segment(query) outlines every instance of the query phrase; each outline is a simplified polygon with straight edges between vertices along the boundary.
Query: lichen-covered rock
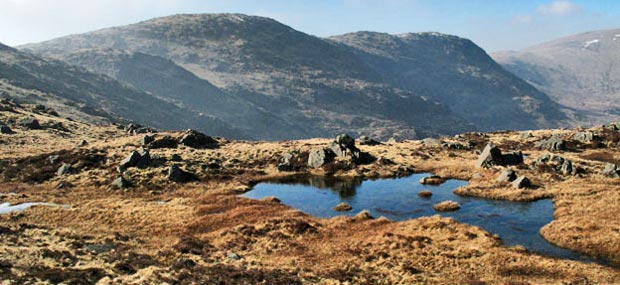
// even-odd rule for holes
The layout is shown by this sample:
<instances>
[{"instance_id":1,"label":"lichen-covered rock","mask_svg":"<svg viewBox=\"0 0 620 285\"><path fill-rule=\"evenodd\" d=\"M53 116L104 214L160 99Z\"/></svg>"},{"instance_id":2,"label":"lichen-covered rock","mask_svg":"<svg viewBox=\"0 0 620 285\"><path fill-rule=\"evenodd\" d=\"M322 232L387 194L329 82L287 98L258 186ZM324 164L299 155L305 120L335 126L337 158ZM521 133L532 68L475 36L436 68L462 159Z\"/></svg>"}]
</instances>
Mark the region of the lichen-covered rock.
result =
<instances>
[{"instance_id":1,"label":"lichen-covered rock","mask_svg":"<svg viewBox=\"0 0 620 285\"><path fill-rule=\"evenodd\" d=\"M565 141L558 136L554 135L548 139L540 141L535 144L536 147L542 150L553 151L562 151L567 149L566 141Z\"/></svg>"},{"instance_id":2,"label":"lichen-covered rock","mask_svg":"<svg viewBox=\"0 0 620 285\"><path fill-rule=\"evenodd\" d=\"M331 149L325 148L320 148L310 151L308 159L308 166L314 168L319 168L328 163L332 161L335 157L336 156Z\"/></svg>"},{"instance_id":3,"label":"lichen-covered rock","mask_svg":"<svg viewBox=\"0 0 620 285\"><path fill-rule=\"evenodd\" d=\"M578 132L574 135L573 139L580 142L585 143L591 142L591 141L595 140L596 137L594 133L590 131L587 131L583 132Z\"/></svg>"}]
</instances>

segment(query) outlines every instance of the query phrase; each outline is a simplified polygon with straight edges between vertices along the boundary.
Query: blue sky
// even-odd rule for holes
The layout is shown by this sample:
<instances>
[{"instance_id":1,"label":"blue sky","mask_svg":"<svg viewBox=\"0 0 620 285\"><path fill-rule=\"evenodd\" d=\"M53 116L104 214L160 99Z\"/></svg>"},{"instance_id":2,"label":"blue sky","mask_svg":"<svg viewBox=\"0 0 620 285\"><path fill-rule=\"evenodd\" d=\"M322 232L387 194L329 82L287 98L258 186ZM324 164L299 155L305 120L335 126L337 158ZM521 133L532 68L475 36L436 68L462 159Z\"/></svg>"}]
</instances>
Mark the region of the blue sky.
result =
<instances>
[{"instance_id":1,"label":"blue sky","mask_svg":"<svg viewBox=\"0 0 620 285\"><path fill-rule=\"evenodd\" d=\"M589 1L569 0L524 0L520 1L494 0L316 0L94 0L0 0L0 42L10 45L41 41L65 35L85 32L107 27L128 24L155 17L181 13L209 13L232 12L272 17L300 31L319 36L328 36L363 30L395 33L433 31L457 35L471 39L488 51L518 49L566 35L601 29L620 29L620 1L612 0Z\"/></svg>"}]
</instances>

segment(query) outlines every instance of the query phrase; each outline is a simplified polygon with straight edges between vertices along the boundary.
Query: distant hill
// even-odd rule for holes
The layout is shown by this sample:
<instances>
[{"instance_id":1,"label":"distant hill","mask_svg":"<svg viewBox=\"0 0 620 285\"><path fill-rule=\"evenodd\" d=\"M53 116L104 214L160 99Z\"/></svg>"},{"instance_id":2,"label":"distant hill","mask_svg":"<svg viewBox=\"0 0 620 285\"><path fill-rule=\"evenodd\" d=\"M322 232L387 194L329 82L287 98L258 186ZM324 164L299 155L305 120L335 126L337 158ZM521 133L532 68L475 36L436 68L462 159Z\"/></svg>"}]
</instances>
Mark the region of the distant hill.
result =
<instances>
[{"instance_id":1,"label":"distant hill","mask_svg":"<svg viewBox=\"0 0 620 285\"><path fill-rule=\"evenodd\" d=\"M0 44L0 96L13 98L21 102L42 104L56 109L61 115L88 122L100 123L132 121L164 129L175 129L194 128L219 135L235 137L248 137L237 130L216 118L190 113L144 92L123 84L107 76L89 72L82 68L70 65L62 61L46 59L19 51L13 48Z\"/></svg>"},{"instance_id":2,"label":"distant hill","mask_svg":"<svg viewBox=\"0 0 620 285\"><path fill-rule=\"evenodd\" d=\"M192 106L194 110L213 115L244 131L257 130L252 136L271 139L331 136L337 133L367 134L382 138L394 136L409 138L458 133L478 129L522 129L558 126L566 121L560 106L528 84L505 71L470 41L451 36L431 34L409 34L405 37L383 35L391 40L379 41L360 33L324 39L302 33L272 19L238 14L202 14L162 17L127 26L111 28L19 47L34 53L67 61L113 77L181 106ZM216 112L232 103L242 107L243 111L226 112L235 117Z\"/></svg>"},{"instance_id":3,"label":"distant hill","mask_svg":"<svg viewBox=\"0 0 620 285\"><path fill-rule=\"evenodd\" d=\"M493 53L492 57L509 70L548 94L555 100L560 103L585 112L588 116L580 118L582 123L601 123L620 119L620 106L618 105L620 96L620 29L612 30L596 31L565 37L518 51L501 52Z\"/></svg>"}]
</instances>

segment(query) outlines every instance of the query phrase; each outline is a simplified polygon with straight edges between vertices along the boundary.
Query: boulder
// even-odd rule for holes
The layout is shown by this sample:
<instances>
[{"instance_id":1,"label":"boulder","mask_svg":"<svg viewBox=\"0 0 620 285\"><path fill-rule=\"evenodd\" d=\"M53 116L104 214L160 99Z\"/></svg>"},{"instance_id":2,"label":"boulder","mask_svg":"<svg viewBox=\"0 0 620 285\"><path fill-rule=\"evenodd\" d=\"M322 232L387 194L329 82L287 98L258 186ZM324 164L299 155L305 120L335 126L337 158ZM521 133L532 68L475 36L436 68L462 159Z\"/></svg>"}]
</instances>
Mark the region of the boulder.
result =
<instances>
[{"instance_id":1,"label":"boulder","mask_svg":"<svg viewBox=\"0 0 620 285\"><path fill-rule=\"evenodd\" d=\"M194 179L194 176L190 173L183 170L177 165L175 164L170 167L168 173L168 180L173 181L171 182L183 183L188 182Z\"/></svg>"},{"instance_id":2,"label":"boulder","mask_svg":"<svg viewBox=\"0 0 620 285\"><path fill-rule=\"evenodd\" d=\"M61 157L58 155L50 155L48 158L48 159L50 163L51 164L55 164L58 160Z\"/></svg>"},{"instance_id":3,"label":"boulder","mask_svg":"<svg viewBox=\"0 0 620 285\"><path fill-rule=\"evenodd\" d=\"M620 167L612 163L607 163L601 174L614 178L620 178Z\"/></svg>"},{"instance_id":4,"label":"boulder","mask_svg":"<svg viewBox=\"0 0 620 285\"><path fill-rule=\"evenodd\" d=\"M37 129L41 129L41 126L38 120L31 118L25 118L27 119L22 119L18 121L18 125L27 129L31 129L32 130Z\"/></svg>"},{"instance_id":5,"label":"boulder","mask_svg":"<svg viewBox=\"0 0 620 285\"><path fill-rule=\"evenodd\" d=\"M456 211L460 209L461 207L459 203L454 201L448 200L449 201L444 201L434 205L433 208L433 209L437 211L442 212Z\"/></svg>"},{"instance_id":6,"label":"boulder","mask_svg":"<svg viewBox=\"0 0 620 285\"><path fill-rule=\"evenodd\" d=\"M340 212L344 212L352 210L352 208L348 203L344 202L342 202L334 207L333 210L336 211Z\"/></svg>"},{"instance_id":7,"label":"boulder","mask_svg":"<svg viewBox=\"0 0 620 285\"><path fill-rule=\"evenodd\" d=\"M517 179L517 176L515 171L511 169L504 169L500 174L496 180L496 181L501 182L511 182Z\"/></svg>"},{"instance_id":8,"label":"boulder","mask_svg":"<svg viewBox=\"0 0 620 285\"><path fill-rule=\"evenodd\" d=\"M66 174L72 173L74 171L73 167L69 164L65 163L63 163L56 172L57 176L62 176Z\"/></svg>"},{"instance_id":9,"label":"boulder","mask_svg":"<svg viewBox=\"0 0 620 285\"><path fill-rule=\"evenodd\" d=\"M332 162L336 155L335 155L331 149L325 148L318 148L320 149L315 149L311 151L310 151L308 159L308 166L314 168L318 168L330 162Z\"/></svg>"},{"instance_id":10,"label":"boulder","mask_svg":"<svg viewBox=\"0 0 620 285\"><path fill-rule=\"evenodd\" d=\"M337 136L333 142L328 146L339 158L345 158L348 154L354 159L359 158L359 149L355 145L355 140L350 136L346 134L342 134Z\"/></svg>"},{"instance_id":11,"label":"boulder","mask_svg":"<svg viewBox=\"0 0 620 285\"><path fill-rule=\"evenodd\" d=\"M363 136L365 135L361 136L357 140L360 145L367 145L372 146L381 144L381 143L367 136Z\"/></svg>"},{"instance_id":12,"label":"boulder","mask_svg":"<svg viewBox=\"0 0 620 285\"><path fill-rule=\"evenodd\" d=\"M154 135L150 135L146 134L148 135L144 135L141 140L141 144L145 146L149 144L155 140L155 139Z\"/></svg>"},{"instance_id":13,"label":"boulder","mask_svg":"<svg viewBox=\"0 0 620 285\"><path fill-rule=\"evenodd\" d=\"M555 135L550 138L545 140L540 141L536 143L535 144L536 147L542 150L553 151L562 151L567 149L566 142L558 136Z\"/></svg>"},{"instance_id":14,"label":"boulder","mask_svg":"<svg viewBox=\"0 0 620 285\"><path fill-rule=\"evenodd\" d=\"M123 189L127 188L131 186L130 182L123 177L121 176L113 181L111 185L113 188L118 189Z\"/></svg>"},{"instance_id":15,"label":"boulder","mask_svg":"<svg viewBox=\"0 0 620 285\"><path fill-rule=\"evenodd\" d=\"M218 142L213 138L195 130L188 129L179 141L182 145L193 148L214 148L218 146Z\"/></svg>"},{"instance_id":16,"label":"boulder","mask_svg":"<svg viewBox=\"0 0 620 285\"><path fill-rule=\"evenodd\" d=\"M172 161L178 162L183 161L183 159L181 155L175 153L171 155L169 160Z\"/></svg>"},{"instance_id":17,"label":"boulder","mask_svg":"<svg viewBox=\"0 0 620 285\"><path fill-rule=\"evenodd\" d=\"M437 185L441 184L445 182L445 179L439 176L435 175L431 175L431 176L424 177L418 181L420 182L418 183L425 185Z\"/></svg>"},{"instance_id":18,"label":"boulder","mask_svg":"<svg viewBox=\"0 0 620 285\"><path fill-rule=\"evenodd\" d=\"M148 150L143 149L138 152L140 156L138 162L137 160L136 166L139 168L146 168L150 166L152 161L150 154Z\"/></svg>"},{"instance_id":19,"label":"boulder","mask_svg":"<svg viewBox=\"0 0 620 285\"><path fill-rule=\"evenodd\" d=\"M423 190L418 193L418 196L424 198L428 198L432 197L433 193L431 191L427 190Z\"/></svg>"},{"instance_id":20,"label":"boulder","mask_svg":"<svg viewBox=\"0 0 620 285\"><path fill-rule=\"evenodd\" d=\"M1 125L0 128L0 133L3 134L13 134L15 133L10 127L5 125Z\"/></svg>"},{"instance_id":21,"label":"boulder","mask_svg":"<svg viewBox=\"0 0 620 285\"><path fill-rule=\"evenodd\" d=\"M141 154L136 151L132 151L126 158L121 161L119 167L123 169L127 169L128 168L137 166L137 165L141 158Z\"/></svg>"},{"instance_id":22,"label":"boulder","mask_svg":"<svg viewBox=\"0 0 620 285\"><path fill-rule=\"evenodd\" d=\"M370 213L368 210L364 210L360 212L353 217L354 220L359 220L359 221L363 220L367 220L374 219L374 218Z\"/></svg>"},{"instance_id":23,"label":"boulder","mask_svg":"<svg viewBox=\"0 0 620 285\"><path fill-rule=\"evenodd\" d=\"M534 136L533 135L532 133L528 131L524 131L519 134L519 138L522 139L528 139Z\"/></svg>"},{"instance_id":24,"label":"boulder","mask_svg":"<svg viewBox=\"0 0 620 285\"><path fill-rule=\"evenodd\" d=\"M289 153L285 153L280 160L280 162L277 167L278 169L278 171L283 172L293 171L293 167L292 162L293 158L293 154Z\"/></svg>"},{"instance_id":25,"label":"boulder","mask_svg":"<svg viewBox=\"0 0 620 285\"><path fill-rule=\"evenodd\" d=\"M172 148L176 148L178 145L178 141L175 139L169 136L164 136L160 138L155 140L148 144L148 147L151 149Z\"/></svg>"},{"instance_id":26,"label":"boulder","mask_svg":"<svg viewBox=\"0 0 620 285\"><path fill-rule=\"evenodd\" d=\"M476 162L476 168L487 168L495 166L504 166L504 161L500 149L494 145L488 143L482 152Z\"/></svg>"},{"instance_id":27,"label":"boulder","mask_svg":"<svg viewBox=\"0 0 620 285\"><path fill-rule=\"evenodd\" d=\"M512 183L512 187L518 189L529 188L531 187L531 183L529 179L527 177L523 176L519 176L519 177L515 179Z\"/></svg>"},{"instance_id":28,"label":"boulder","mask_svg":"<svg viewBox=\"0 0 620 285\"><path fill-rule=\"evenodd\" d=\"M523 154L520 150L519 152L513 152L506 154L503 155L503 161L504 165L516 165L523 164L524 162Z\"/></svg>"}]
</instances>

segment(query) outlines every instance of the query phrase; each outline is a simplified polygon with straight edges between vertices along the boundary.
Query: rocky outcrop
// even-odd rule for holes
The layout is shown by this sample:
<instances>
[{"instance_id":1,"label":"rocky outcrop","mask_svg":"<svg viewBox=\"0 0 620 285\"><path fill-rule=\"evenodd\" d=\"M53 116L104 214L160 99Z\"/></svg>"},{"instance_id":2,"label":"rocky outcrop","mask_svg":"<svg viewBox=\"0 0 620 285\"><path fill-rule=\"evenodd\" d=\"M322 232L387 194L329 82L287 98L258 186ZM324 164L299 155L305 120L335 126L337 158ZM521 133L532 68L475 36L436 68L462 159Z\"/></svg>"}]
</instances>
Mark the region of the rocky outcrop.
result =
<instances>
[{"instance_id":1,"label":"rocky outcrop","mask_svg":"<svg viewBox=\"0 0 620 285\"><path fill-rule=\"evenodd\" d=\"M148 127L147 127L137 124L130 123L124 127L124 131L128 133L126 134L134 135L148 133L155 133L158 131L152 128Z\"/></svg>"},{"instance_id":2,"label":"rocky outcrop","mask_svg":"<svg viewBox=\"0 0 620 285\"><path fill-rule=\"evenodd\" d=\"M359 149L355 145L355 140L350 136L346 134L338 135L332 143L330 143L329 147L338 157L343 158L349 156L354 160L359 158Z\"/></svg>"},{"instance_id":3,"label":"rocky outcrop","mask_svg":"<svg viewBox=\"0 0 620 285\"><path fill-rule=\"evenodd\" d=\"M584 169L578 166L573 162L558 155L546 153L538 157L533 163L532 168L536 168L543 169L546 167L550 167L553 171L562 175L567 176L576 175L584 173Z\"/></svg>"},{"instance_id":4,"label":"rocky outcrop","mask_svg":"<svg viewBox=\"0 0 620 285\"><path fill-rule=\"evenodd\" d=\"M554 135L548 139L537 142L535 144L536 147L542 150L553 151L563 151L567 149L567 145L565 140L561 139L558 135Z\"/></svg>"},{"instance_id":5,"label":"rocky outcrop","mask_svg":"<svg viewBox=\"0 0 620 285\"><path fill-rule=\"evenodd\" d=\"M152 135L146 134L148 135L144 135L141 140L141 144L145 146L148 145L155 140L155 139L154 135Z\"/></svg>"},{"instance_id":6,"label":"rocky outcrop","mask_svg":"<svg viewBox=\"0 0 620 285\"><path fill-rule=\"evenodd\" d=\"M72 173L76 170L69 164L65 163L63 163L59 168L56 173L57 176L61 176Z\"/></svg>"},{"instance_id":7,"label":"rocky outcrop","mask_svg":"<svg viewBox=\"0 0 620 285\"><path fill-rule=\"evenodd\" d=\"M156 139L148 144L148 147L151 149L174 148L178 147L178 141L174 138L170 136L163 136L163 137Z\"/></svg>"},{"instance_id":8,"label":"rocky outcrop","mask_svg":"<svg viewBox=\"0 0 620 285\"><path fill-rule=\"evenodd\" d=\"M523 163L523 154L520 152L514 152L504 155L503 155L501 151L496 145L488 144L484 149L480 155L476 162L476 168L489 168L494 166L498 166L517 165Z\"/></svg>"},{"instance_id":9,"label":"rocky outcrop","mask_svg":"<svg viewBox=\"0 0 620 285\"><path fill-rule=\"evenodd\" d=\"M293 171L293 166L292 162L293 158L293 154L291 153L285 153L281 158L279 163L277 167L279 172L286 172Z\"/></svg>"},{"instance_id":10,"label":"rocky outcrop","mask_svg":"<svg viewBox=\"0 0 620 285\"><path fill-rule=\"evenodd\" d=\"M149 151L144 149L139 150L141 151L133 151L124 159L120 163L118 168L120 172L123 172L129 168L134 167L142 168L146 168L150 166L152 161Z\"/></svg>"},{"instance_id":11,"label":"rocky outcrop","mask_svg":"<svg viewBox=\"0 0 620 285\"><path fill-rule=\"evenodd\" d=\"M589 131L586 131L582 132L577 132L573 137L574 140L584 143L588 143L593 141L598 138L593 132Z\"/></svg>"}]
</instances>

